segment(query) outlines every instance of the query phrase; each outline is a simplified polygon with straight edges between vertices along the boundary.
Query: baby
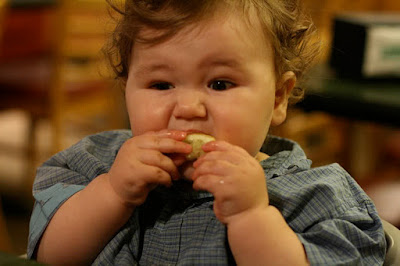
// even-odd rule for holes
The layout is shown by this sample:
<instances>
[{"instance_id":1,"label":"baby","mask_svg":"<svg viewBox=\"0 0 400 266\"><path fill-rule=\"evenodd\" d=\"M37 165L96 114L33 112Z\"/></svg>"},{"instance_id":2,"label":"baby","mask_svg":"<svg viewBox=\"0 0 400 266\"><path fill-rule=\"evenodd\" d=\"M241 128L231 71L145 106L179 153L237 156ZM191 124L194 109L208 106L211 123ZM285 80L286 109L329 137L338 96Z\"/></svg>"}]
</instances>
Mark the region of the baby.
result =
<instances>
[{"instance_id":1,"label":"baby","mask_svg":"<svg viewBox=\"0 0 400 266\"><path fill-rule=\"evenodd\" d=\"M310 162L297 144L285 139L268 136L269 128L281 124L285 119L289 102L304 94L296 85L316 55L317 46L313 42L314 28L296 0L126 0L110 51L117 76L125 86L125 95L131 130L105 132L87 137L72 147L53 156L38 169L33 189L35 203L30 225L28 256L49 264L142 265L337 265L381 265L385 255L385 240L381 222L373 204L352 178L337 164L311 169ZM186 140L190 134L205 134L216 138L202 146L204 154L195 160L187 159L193 148Z\"/></svg>"}]
</instances>

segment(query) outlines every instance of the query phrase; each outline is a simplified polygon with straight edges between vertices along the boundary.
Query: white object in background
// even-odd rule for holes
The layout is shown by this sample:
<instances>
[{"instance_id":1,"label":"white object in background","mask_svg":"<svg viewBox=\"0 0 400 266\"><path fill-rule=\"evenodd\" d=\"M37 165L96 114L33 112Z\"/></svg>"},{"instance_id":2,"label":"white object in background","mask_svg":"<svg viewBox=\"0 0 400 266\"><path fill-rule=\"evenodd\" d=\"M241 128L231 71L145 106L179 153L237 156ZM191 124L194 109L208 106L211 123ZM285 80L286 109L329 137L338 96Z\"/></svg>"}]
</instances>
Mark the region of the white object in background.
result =
<instances>
[{"instance_id":1,"label":"white object in background","mask_svg":"<svg viewBox=\"0 0 400 266\"><path fill-rule=\"evenodd\" d=\"M400 26L374 26L367 29L366 49L365 49L363 69L363 75L370 77L387 76L400 76Z\"/></svg>"}]
</instances>

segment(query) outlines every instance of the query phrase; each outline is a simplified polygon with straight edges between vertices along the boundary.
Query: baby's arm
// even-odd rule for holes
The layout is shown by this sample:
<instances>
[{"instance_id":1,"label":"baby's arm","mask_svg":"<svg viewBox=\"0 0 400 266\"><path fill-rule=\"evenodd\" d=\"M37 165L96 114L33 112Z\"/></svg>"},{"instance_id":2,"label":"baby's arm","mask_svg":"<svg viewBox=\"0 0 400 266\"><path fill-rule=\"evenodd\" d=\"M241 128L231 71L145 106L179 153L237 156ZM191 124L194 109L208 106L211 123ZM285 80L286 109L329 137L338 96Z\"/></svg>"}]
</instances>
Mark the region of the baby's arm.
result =
<instances>
[{"instance_id":1,"label":"baby's arm","mask_svg":"<svg viewBox=\"0 0 400 266\"><path fill-rule=\"evenodd\" d=\"M238 265L308 265L306 255L302 244L295 233L288 225L279 211L273 205L268 207L251 210L236 217L227 225L229 243L233 254Z\"/></svg>"},{"instance_id":2,"label":"baby's arm","mask_svg":"<svg viewBox=\"0 0 400 266\"><path fill-rule=\"evenodd\" d=\"M268 195L264 172L259 163L243 149L221 141L204 144L203 149L208 153L194 163L195 171L193 175L194 188L211 192L214 196L214 211L218 219L227 226L229 244L236 261L240 265L308 265L304 249L299 239L288 225L279 211L274 207L269 205Z\"/></svg>"},{"instance_id":3,"label":"baby's arm","mask_svg":"<svg viewBox=\"0 0 400 266\"><path fill-rule=\"evenodd\" d=\"M74 195L64 203L54 215L46 229L41 239L38 247L37 256L37 261L51 264L90 264L105 245L115 233L129 218L134 208L121 204L109 184L107 175L103 174L95 179L84 189Z\"/></svg>"},{"instance_id":4,"label":"baby's arm","mask_svg":"<svg viewBox=\"0 0 400 266\"><path fill-rule=\"evenodd\" d=\"M42 237L38 246L37 257L38 261L53 264L68 264L72 265L83 264L88 264L94 260L98 254L112 237L127 221L135 208L143 203L151 190L160 184L168 186L171 184L171 177L177 177L178 171L173 161L163 153L189 153L191 149L190 145L182 142L185 136L183 132L164 132L150 133L132 138L123 144L110 171L106 174L101 175L94 179L89 185L66 201L53 216Z\"/></svg>"}]
</instances>

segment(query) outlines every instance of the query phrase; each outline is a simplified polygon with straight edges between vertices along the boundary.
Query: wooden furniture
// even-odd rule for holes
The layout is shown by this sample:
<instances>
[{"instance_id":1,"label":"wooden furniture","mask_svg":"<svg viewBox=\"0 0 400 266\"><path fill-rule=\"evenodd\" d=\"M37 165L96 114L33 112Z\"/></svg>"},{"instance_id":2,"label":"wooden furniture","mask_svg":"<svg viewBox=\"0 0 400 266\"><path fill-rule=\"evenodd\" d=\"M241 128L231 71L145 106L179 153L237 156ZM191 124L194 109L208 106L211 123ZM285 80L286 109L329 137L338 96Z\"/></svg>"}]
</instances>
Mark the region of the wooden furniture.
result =
<instances>
[{"instance_id":1,"label":"wooden furniture","mask_svg":"<svg viewBox=\"0 0 400 266\"><path fill-rule=\"evenodd\" d=\"M0 200L0 251L11 252L12 249L8 231L7 229L6 222L3 212L1 204L1 198Z\"/></svg>"},{"instance_id":2,"label":"wooden furniture","mask_svg":"<svg viewBox=\"0 0 400 266\"><path fill-rule=\"evenodd\" d=\"M84 0L60 0L56 3L52 1L45 1L40 4L30 5L28 1L25 7L21 1L16 7L10 8L5 17L4 26L4 37L1 43L0 56L0 110L15 109L23 110L30 116L30 124L27 142L27 154L33 170L36 166L37 150L35 146L36 138L36 129L39 120L44 119L48 120L51 126L51 154L65 148L63 144L65 126L71 117L88 118L88 122L92 121L101 117L101 130L117 128L122 126L121 109L117 97L122 95L113 85L104 68L100 50L106 39L107 22L109 15L104 1ZM32 179L27 184L30 191Z\"/></svg>"},{"instance_id":3,"label":"wooden furniture","mask_svg":"<svg viewBox=\"0 0 400 266\"><path fill-rule=\"evenodd\" d=\"M7 228L5 218L3 213L2 206L1 197L0 200L0 251L11 251L11 246ZM6 5L6 1L4 0L0 0L0 38L1 40L2 32L2 28L5 9Z\"/></svg>"}]
</instances>

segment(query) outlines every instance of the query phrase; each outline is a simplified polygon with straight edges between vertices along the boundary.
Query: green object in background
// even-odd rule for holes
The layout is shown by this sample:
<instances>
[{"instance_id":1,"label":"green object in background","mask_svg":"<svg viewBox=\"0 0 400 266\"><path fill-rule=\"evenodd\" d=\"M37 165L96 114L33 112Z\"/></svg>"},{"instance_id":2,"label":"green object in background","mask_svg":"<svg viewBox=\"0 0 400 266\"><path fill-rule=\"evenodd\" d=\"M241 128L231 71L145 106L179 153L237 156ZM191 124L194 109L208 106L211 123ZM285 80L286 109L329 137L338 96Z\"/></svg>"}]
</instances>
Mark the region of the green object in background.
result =
<instances>
[{"instance_id":1,"label":"green object in background","mask_svg":"<svg viewBox=\"0 0 400 266\"><path fill-rule=\"evenodd\" d=\"M39 266L40 265L44 265L32 260L30 260L24 259L14 255L4 253L0 251L0 266L18 266L31 265L35 265Z\"/></svg>"},{"instance_id":2,"label":"green object in background","mask_svg":"<svg viewBox=\"0 0 400 266\"><path fill-rule=\"evenodd\" d=\"M388 46L383 51L383 55L381 56L385 59L398 60L400 59L400 46Z\"/></svg>"}]
</instances>

